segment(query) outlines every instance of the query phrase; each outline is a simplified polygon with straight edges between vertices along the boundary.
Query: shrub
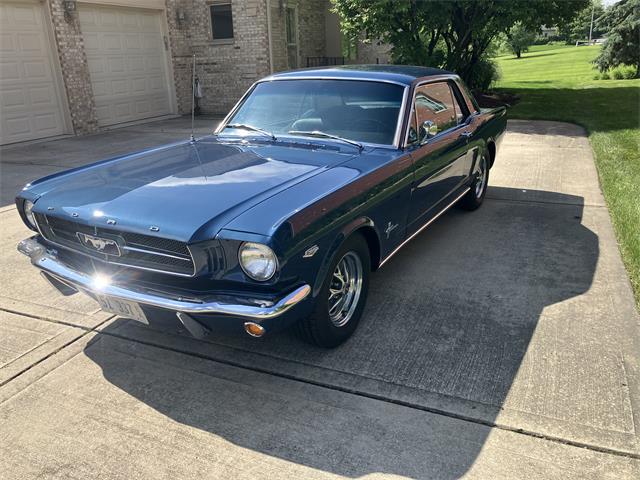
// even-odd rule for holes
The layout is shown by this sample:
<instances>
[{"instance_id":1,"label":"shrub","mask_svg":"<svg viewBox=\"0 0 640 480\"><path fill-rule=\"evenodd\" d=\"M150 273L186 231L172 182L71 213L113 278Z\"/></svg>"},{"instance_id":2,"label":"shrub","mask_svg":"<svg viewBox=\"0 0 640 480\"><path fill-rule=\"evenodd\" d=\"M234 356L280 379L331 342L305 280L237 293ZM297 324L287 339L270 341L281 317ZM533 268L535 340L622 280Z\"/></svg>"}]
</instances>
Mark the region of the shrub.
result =
<instances>
[{"instance_id":1,"label":"shrub","mask_svg":"<svg viewBox=\"0 0 640 480\"><path fill-rule=\"evenodd\" d=\"M600 75L601 74L597 73L595 75L594 73L593 80L600 80Z\"/></svg>"},{"instance_id":2,"label":"shrub","mask_svg":"<svg viewBox=\"0 0 640 480\"><path fill-rule=\"evenodd\" d=\"M624 77L623 71L619 68L617 68L612 71L612 78L616 80L622 80Z\"/></svg>"},{"instance_id":3,"label":"shrub","mask_svg":"<svg viewBox=\"0 0 640 480\"><path fill-rule=\"evenodd\" d=\"M468 86L472 89L484 91L488 90L491 84L500 79L500 73L497 64L493 61L487 58L483 58L478 61L471 72L470 78L467 82Z\"/></svg>"},{"instance_id":4,"label":"shrub","mask_svg":"<svg viewBox=\"0 0 640 480\"><path fill-rule=\"evenodd\" d=\"M632 79L636 78L636 73L633 67L629 67L623 70L623 75L624 79Z\"/></svg>"},{"instance_id":5,"label":"shrub","mask_svg":"<svg viewBox=\"0 0 640 480\"><path fill-rule=\"evenodd\" d=\"M611 78L609 74L610 73L606 71L601 74L601 79L604 80L609 80Z\"/></svg>"}]
</instances>

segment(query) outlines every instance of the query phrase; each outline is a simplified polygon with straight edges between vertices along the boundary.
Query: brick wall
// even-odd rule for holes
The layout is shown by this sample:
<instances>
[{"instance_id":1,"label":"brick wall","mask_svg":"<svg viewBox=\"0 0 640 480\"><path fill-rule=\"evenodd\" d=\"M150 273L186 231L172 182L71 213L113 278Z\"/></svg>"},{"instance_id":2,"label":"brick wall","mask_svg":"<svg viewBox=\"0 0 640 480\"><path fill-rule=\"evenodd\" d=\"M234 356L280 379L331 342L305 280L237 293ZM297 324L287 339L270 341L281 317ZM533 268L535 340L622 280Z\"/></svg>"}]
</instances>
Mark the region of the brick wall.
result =
<instances>
[{"instance_id":1,"label":"brick wall","mask_svg":"<svg viewBox=\"0 0 640 480\"><path fill-rule=\"evenodd\" d=\"M325 23L326 11L329 7L328 2L320 0L298 0L299 44L300 63L298 67L302 68L306 67L306 61L307 57L325 56L326 52Z\"/></svg>"},{"instance_id":2,"label":"brick wall","mask_svg":"<svg viewBox=\"0 0 640 480\"><path fill-rule=\"evenodd\" d=\"M62 0L48 0L48 4L53 26L53 31L69 107L73 126L75 134L83 134L97 131L98 125L88 64L84 48L84 44L77 13L69 17L69 21L65 18Z\"/></svg>"},{"instance_id":3,"label":"brick wall","mask_svg":"<svg viewBox=\"0 0 640 480\"><path fill-rule=\"evenodd\" d=\"M273 69L274 72L284 71L289 69L287 53L285 18L285 14L283 4L278 0L270 0L271 16L271 27L272 47Z\"/></svg>"},{"instance_id":4,"label":"brick wall","mask_svg":"<svg viewBox=\"0 0 640 480\"><path fill-rule=\"evenodd\" d=\"M326 36L325 19L329 4L327 0L288 0L285 7L283 3L278 0L271 0L272 49L274 72L296 68L288 60L288 55L286 33L286 7L297 7L298 35L298 63L297 68L306 68L307 57L326 56Z\"/></svg>"},{"instance_id":5,"label":"brick wall","mask_svg":"<svg viewBox=\"0 0 640 480\"><path fill-rule=\"evenodd\" d=\"M203 113L224 114L228 111L255 80L269 74L269 61L266 8L266 0L232 0L232 10L234 38L227 42L216 41L212 40L211 20L209 7L210 3L204 0L166 0L169 35L178 105L180 113L189 113L191 106L191 87L192 55L196 54L196 73L200 80L204 96L200 103ZM178 12L182 13L186 19L182 22L178 22Z\"/></svg>"}]
</instances>

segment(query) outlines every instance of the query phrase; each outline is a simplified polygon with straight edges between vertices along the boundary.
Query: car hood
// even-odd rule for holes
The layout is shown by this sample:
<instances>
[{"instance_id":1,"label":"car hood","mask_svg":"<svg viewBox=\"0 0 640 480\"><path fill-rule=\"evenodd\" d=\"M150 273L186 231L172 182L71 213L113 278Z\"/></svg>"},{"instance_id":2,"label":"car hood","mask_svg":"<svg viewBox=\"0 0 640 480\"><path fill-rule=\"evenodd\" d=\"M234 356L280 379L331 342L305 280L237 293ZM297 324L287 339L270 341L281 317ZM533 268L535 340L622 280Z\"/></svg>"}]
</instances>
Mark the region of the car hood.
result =
<instances>
[{"instance_id":1,"label":"car hood","mask_svg":"<svg viewBox=\"0 0 640 480\"><path fill-rule=\"evenodd\" d=\"M213 137L206 137L194 143L189 142L155 149L95 164L35 183L28 189L40 197L34 208L35 212L71 219L77 222L149 234L150 231L158 231L155 235L178 240L194 242L212 238L223 226L242 212L285 189L326 169L350 159L353 155L336 149L300 143L272 143L222 142Z\"/></svg>"}]
</instances>

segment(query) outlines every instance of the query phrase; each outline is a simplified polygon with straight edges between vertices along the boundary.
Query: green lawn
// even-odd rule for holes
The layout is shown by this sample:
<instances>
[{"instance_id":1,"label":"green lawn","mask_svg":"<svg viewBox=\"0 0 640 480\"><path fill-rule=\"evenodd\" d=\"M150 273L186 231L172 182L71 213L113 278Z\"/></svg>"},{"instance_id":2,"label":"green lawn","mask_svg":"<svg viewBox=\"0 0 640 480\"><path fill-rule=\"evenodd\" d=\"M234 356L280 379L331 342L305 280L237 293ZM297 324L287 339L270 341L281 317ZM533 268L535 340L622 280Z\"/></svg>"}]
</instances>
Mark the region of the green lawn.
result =
<instances>
[{"instance_id":1,"label":"green lawn","mask_svg":"<svg viewBox=\"0 0 640 480\"><path fill-rule=\"evenodd\" d=\"M495 58L503 74L495 88L519 95L520 100L509 112L510 118L555 120L577 123L586 128L594 152L601 185L612 217L623 259L630 277L637 304L640 308L640 79L628 80L592 80L595 73L590 62L598 53L599 46L580 47L552 45L534 47L519 60L507 55Z\"/></svg>"}]
</instances>

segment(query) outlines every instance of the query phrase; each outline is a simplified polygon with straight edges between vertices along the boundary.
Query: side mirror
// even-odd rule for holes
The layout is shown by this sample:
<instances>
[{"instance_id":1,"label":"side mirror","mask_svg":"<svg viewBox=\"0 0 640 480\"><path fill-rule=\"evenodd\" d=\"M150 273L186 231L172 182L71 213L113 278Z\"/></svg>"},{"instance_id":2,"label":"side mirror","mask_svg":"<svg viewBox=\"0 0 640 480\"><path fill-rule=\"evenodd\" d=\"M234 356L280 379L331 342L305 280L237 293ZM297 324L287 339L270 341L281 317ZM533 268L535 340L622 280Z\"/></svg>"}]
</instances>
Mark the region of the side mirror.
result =
<instances>
[{"instance_id":1,"label":"side mirror","mask_svg":"<svg viewBox=\"0 0 640 480\"><path fill-rule=\"evenodd\" d=\"M423 122L420 128L421 143L425 143L429 139L437 135L438 131L438 126L432 121L428 120Z\"/></svg>"}]
</instances>

